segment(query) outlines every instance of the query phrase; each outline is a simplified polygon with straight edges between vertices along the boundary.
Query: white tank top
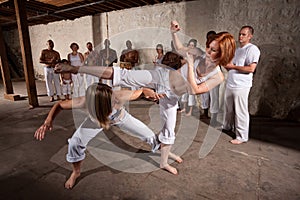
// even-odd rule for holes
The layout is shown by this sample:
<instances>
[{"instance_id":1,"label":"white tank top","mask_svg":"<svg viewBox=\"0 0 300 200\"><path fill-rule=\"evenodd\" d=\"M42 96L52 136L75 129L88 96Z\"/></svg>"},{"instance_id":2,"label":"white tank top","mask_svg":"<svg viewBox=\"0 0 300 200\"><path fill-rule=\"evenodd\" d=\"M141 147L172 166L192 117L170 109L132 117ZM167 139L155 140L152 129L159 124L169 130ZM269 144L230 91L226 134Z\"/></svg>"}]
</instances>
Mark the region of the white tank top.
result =
<instances>
[{"instance_id":1,"label":"white tank top","mask_svg":"<svg viewBox=\"0 0 300 200\"><path fill-rule=\"evenodd\" d=\"M72 53L68 54L71 56L69 56L70 60L70 64L74 66L82 66L82 63L78 52L76 55L73 55Z\"/></svg>"}]
</instances>

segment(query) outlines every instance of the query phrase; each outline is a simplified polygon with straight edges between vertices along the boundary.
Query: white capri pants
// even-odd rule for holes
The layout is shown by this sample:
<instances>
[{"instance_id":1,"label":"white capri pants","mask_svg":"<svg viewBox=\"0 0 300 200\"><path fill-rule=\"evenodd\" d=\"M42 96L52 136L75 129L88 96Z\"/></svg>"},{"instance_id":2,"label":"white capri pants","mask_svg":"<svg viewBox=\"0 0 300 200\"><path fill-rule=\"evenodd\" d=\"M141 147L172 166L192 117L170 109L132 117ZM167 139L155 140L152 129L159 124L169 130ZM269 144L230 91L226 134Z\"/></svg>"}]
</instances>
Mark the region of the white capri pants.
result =
<instances>
[{"instance_id":1,"label":"white capri pants","mask_svg":"<svg viewBox=\"0 0 300 200\"><path fill-rule=\"evenodd\" d=\"M113 80L113 86L136 87L149 87L155 89L157 93L166 94L166 97L159 100L161 120L161 125L162 127L160 131L159 138L160 142L166 144L174 144L175 138L175 131L177 112L178 105L178 101L179 97L173 93L170 89L169 84L169 70L164 68L153 70L131 70L121 69L118 67L114 67Z\"/></svg>"},{"instance_id":2,"label":"white capri pants","mask_svg":"<svg viewBox=\"0 0 300 200\"><path fill-rule=\"evenodd\" d=\"M99 133L104 129L93 122L90 118L86 118L86 119L75 132L72 137L68 141L69 145L68 146L68 153L66 156L66 160L71 163L78 162L84 159L86 155L85 152L88 143L92 139ZM124 115L122 119L112 125L118 126L122 131L123 129L126 133L130 133L133 136L137 137L146 142L150 145L153 152L154 152L158 149L160 145L158 141L156 136L150 128L124 110Z\"/></svg>"},{"instance_id":3,"label":"white capri pants","mask_svg":"<svg viewBox=\"0 0 300 200\"><path fill-rule=\"evenodd\" d=\"M195 95L186 93L184 94L183 94L181 98L181 102L186 103L187 103L188 106L194 106L196 104Z\"/></svg>"},{"instance_id":4,"label":"white capri pants","mask_svg":"<svg viewBox=\"0 0 300 200\"><path fill-rule=\"evenodd\" d=\"M60 77L60 74L58 74L54 73L54 69L51 67L44 67L44 72L46 83L47 95L52 97L54 94L54 90L52 82L53 81L56 92L56 95L61 95Z\"/></svg>"},{"instance_id":5,"label":"white capri pants","mask_svg":"<svg viewBox=\"0 0 300 200\"><path fill-rule=\"evenodd\" d=\"M225 91L225 107L224 114L223 129L230 130L233 128L235 129L236 139L243 142L247 142L248 141L249 129L250 118L248 110L248 98L250 90L250 88L231 88L227 87Z\"/></svg>"},{"instance_id":6,"label":"white capri pants","mask_svg":"<svg viewBox=\"0 0 300 200\"><path fill-rule=\"evenodd\" d=\"M83 74L77 73L79 74L72 74L73 88L73 96L71 97L76 97L85 96L85 87L84 78Z\"/></svg>"},{"instance_id":7,"label":"white capri pants","mask_svg":"<svg viewBox=\"0 0 300 200\"><path fill-rule=\"evenodd\" d=\"M85 84L85 89L86 89L91 85L94 83L95 83L99 82L99 78L95 76L87 74L84 74Z\"/></svg>"},{"instance_id":8,"label":"white capri pants","mask_svg":"<svg viewBox=\"0 0 300 200\"><path fill-rule=\"evenodd\" d=\"M62 89L62 94L64 95L71 94L71 80L64 80L65 83L62 83L62 87L61 85Z\"/></svg>"},{"instance_id":9,"label":"white capri pants","mask_svg":"<svg viewBox=\"0 0 300 200\"><path fill-rule=\"evenodd\" d=\"M212 89L208 92L200 94L201 103L201 107L202 109L206 109L210 108L210 113L218 113L219 111L219 89L220 85L218 85Z\"/></svg>"}]
</instances>

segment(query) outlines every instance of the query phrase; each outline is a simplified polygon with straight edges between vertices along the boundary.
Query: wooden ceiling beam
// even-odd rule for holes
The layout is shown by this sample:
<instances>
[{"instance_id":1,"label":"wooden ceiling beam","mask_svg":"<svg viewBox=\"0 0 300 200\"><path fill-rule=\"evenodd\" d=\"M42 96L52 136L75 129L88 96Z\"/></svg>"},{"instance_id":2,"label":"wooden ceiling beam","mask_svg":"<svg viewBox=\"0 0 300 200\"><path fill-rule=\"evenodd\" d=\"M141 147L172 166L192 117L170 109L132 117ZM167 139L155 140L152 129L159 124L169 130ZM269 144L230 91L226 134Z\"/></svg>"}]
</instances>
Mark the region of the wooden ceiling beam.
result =
<instances>
[{"instance_id":1,"label":"wooden ceiling beam","mask_svg":"<svg viewBox=\"0 0 300 200\"><path fill-rule=\"evenodd\" d=\"M129 1L124 2L123 0L116 0L114 1L118 3L119 4L127 6L125 7L128 8L132 7L133 6L127 3L125 3Z\"/></svg>"},{"instance_id":2,"label":"wooden ceiling beam","mask_svg":"<svg viewBox=\"0 0 300 200\"><path fill-rule=\"evenodd\" d=\"M114 4L110 2L106 2L106 4L113 5L111 6L117 7L117 10L124 9L124 7L114 3ZM115 7L114 9L116 9Z\"/></svg>"},{"instance_id":3,"label":"wooden ceiling beam","mask_svg":"<svg viewBox=\"0 0 300 200\"><path fill-rule=\"evenodd\" d=\"M150 5L150 3L144 0L139 0L142 2L146 5Z\"/></svg>"},{"instance_id":4,"label":"wooden ceiling beam","mask_svg":"<svg viewBox=\"0 0 300 200\"><path fill-rule=\"evenodd\" d=\"M157 3L168 2L179 2L179 0L119 0L86 0L70 4L58 4L65 0L50 0L55 5L44 3L49 1L47 0L23 0L26 1L25 7L26 6L28 22L31 25L39 24L40 23L44 24L49 22L58 21L62 19L73 19L78 18L89 15L94 15L100 13L108 12L116 10L119 10L148 5L152 5ZM0 0L1 4L0 5L0 22L4 29L11 28L15 27L16 19L11 16L15 16L15 10L13 0L7 1ZM70 3L74 0L69 0ZM64 5L62 6L54 6L57 5Z\"/></svg>"},{"instance_id":5,"label":"wooden ceiling beam","mask_svg":"<svg viewBox=\"0 0 300 200\"><path fill-rule=\"evenodd\" d=\"M133 4L133 5L137 5L136 6L132 6L132 7L141 6L142 6L142 5L133 0L126 0L129 2Z\"/></svg>"},{"instance_id":6,"label":"wooden ceiling beam","mask_svg":"<svg viewBox=\"0 0 300 200\"><path fill-rule=\"evenodd\" d=\"M0 21L7 21L5 22L15 21L16 20L15 16L11 16L13 15L9 16L5 16L7 17L1 16L0 17Z\"/></svg>"}]
</instances>

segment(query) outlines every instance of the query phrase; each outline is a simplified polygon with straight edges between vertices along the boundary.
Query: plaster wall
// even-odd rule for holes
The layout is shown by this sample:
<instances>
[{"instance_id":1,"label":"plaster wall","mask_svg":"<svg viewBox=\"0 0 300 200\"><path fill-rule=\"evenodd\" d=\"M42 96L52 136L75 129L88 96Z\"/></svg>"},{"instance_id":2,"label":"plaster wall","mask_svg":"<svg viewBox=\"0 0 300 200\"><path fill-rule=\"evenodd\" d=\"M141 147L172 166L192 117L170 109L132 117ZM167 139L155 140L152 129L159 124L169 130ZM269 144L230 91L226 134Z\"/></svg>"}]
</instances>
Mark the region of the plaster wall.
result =
<instances>
[{"instance_id":1,"label":"plaster wall","mask_svg":"<svg viewBox=\"0 0 300 200\"><path fill-rule=\"evenodd\" d=\"M86 43L93 40L92 20L92 16L88 16L73 20L65 20L52 23L33 26L29 27L30 39L31 40L32 56L35 73L37 78L44 79L44 70L42 66L39 62L40 53L43 49L47 48L46 43L48 39L54 40L54 49L60 53L61 59L67 59L67 54L71 52L70 45L72 42L76 42L79 46L79 52L85 53L86 49ZM18 36L17 31L10 31L10 33L7 38L8 38L8 43L12 45L12 49L19 49L19 40Z\"/></svg>"}]
</instances>

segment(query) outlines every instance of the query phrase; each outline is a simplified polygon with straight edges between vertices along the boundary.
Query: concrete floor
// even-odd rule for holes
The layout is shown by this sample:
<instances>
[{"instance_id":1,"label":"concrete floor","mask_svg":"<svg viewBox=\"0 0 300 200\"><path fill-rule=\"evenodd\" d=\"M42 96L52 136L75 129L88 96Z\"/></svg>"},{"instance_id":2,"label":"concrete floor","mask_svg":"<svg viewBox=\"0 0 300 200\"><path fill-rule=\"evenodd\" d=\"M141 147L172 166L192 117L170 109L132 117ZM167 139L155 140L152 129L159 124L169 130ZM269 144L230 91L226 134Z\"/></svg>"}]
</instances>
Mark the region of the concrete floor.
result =
<instances>
[{"instance_id":1,"label":"concrete floor","mask_svg":"<svg viewBox=\"0 0 300 200\"><path fill-rule=\"evenodd\" d=\"M57 117L53 131L41 142L34 140L33 135L35 131L43 122L49 110L54 103L49 103L45 91L44 82L37 81L40 108L29 109L24 82L14 82L14 89L16 94L20 94L25 99L14 102L3 99L2 94L0 98L0 118L1 122L0 143L0 157L1 161L0 174L0 200L22 199L26 200L41 199L74 199L78 200L109 199L117 200L122 199L132 200L157 199L211 199L215 200L234 199L239 200L243 199L255 200L259 199L282 200L300 200L300 123L263 118L252 117L250 139L248 143L236 146L232 145L228 142L232 137L213 128L208 127L207 123L199 120L199 110L195 109L192 117L187 117L178 113L177 131L179 132L174 151L181 154L184 160L182 164L172 163L179 171L179 176L172 175L158 168L159 154L146 153L147 146L135 138L127 135L115 128L99 136L91 142L83 168L83 173L72 190L66 190L63 186L71 171L69 164L65 161L65 155L67 151L67 140L72 134L77 124L73 122L74 111L64 111ZM152 117L157 110L156 105L151 102L139 100L130 103L129 112L155 129L159 128L159 117ZM213 149L203 158L199 158L199 152L203 153L205 143ZM213 148L213 141L217 142ZM0 91L3 94L3 85ZM138 150L139 147L145 151Z\"/></svg>"}]
</instances>

